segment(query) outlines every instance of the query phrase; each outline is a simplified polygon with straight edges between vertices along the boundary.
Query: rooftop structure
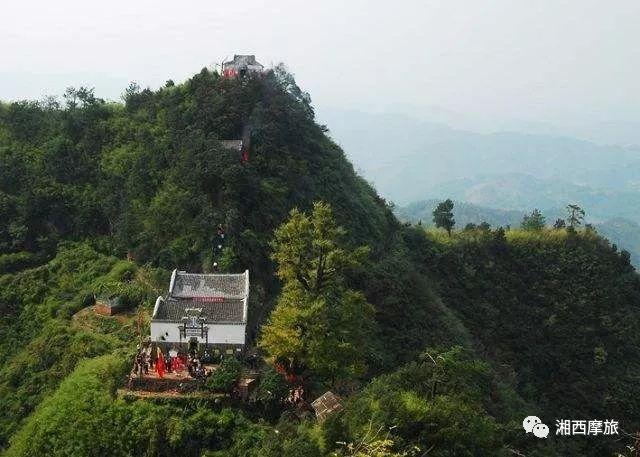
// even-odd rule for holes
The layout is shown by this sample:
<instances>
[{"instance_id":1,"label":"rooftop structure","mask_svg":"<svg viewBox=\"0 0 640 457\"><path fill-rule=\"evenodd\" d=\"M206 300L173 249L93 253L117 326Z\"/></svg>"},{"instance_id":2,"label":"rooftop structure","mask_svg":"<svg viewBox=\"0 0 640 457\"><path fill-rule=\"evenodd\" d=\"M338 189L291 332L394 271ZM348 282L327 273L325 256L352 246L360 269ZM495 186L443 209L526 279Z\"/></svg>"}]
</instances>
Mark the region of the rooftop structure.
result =
<instances>
[{"instance_id":1,"label":"rooftop structure","mask_svg":"<svg viewBox=\"0 0 640 457\"><path fill-rule=\"evenodd\" d=\"M156 301L151 321L151 340L159 343L180 344L202 344L218 346L225 349L233 348L240 351L245 343L249 290L249 271L239 274L196 274L175 270L172 274L167 298L160 296Z\"/></svg>"},{"instance_id":2,"label":"rooftop structure","mask_svg":"<svg viewBox=\"0 0 640 457\"><path fill-rule=\"evenodd\" d=\"M264 70L264 66L256 61L255 55L234 55L233 60L222 63L222 76L226 78L232 78L241 77L241 78L253 73L262 73Z\"/></svg>"},{"instance_id":3,"label":"rooftop structure","mask_svg":"<svg viewBox=\"0 0 640 457\"><path fill-rule=\"evenodd\" d=\"M310 404L314 410L319 421L324 421L328 416L334 412L342 410L343 406L341 400L337 395L330 391L327 391L326 393L319 397Z\"/></svg>"},{"instance_id":4,"label":"rooftop structure","mask_svg":"<svg viewBox=\"0 0 640 457\"><path fill-rule=\"evenodd\" d=\"M100 296L96 297L93 309L95 313L110 316L120 312L124 311L126 307L121 297L115 296L108 297L106 296Z\"/></svg>"}]
</instances>

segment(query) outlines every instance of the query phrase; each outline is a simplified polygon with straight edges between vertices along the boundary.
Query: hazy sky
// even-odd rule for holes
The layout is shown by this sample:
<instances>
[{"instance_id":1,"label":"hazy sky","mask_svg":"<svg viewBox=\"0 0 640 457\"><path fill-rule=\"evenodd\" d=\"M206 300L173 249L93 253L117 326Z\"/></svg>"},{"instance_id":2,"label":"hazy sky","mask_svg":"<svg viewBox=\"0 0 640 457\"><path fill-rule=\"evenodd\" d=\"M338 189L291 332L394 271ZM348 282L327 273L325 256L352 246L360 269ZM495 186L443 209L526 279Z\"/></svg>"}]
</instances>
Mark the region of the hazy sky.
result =
<instances>
[{"instance_id":1,"label":"hazy sky","mask_svg":"<svg viewBox=\"0 0 640 457\"><path fill-rule=\"evenodd\" d=\"M463 127L490 130L505 128L571 134L607 142L640 142L640 0L541 0L341 1L327 0L310 2L270 0L216 1L113 0L98 3L75 0L42 1L25 0L4 2L0 9L0 99L10 100L62 93L69 84L94 86L99 96L116 100L131 80L156 88L170 78L178 81L235 53L253 53L264 65L284 61L303 88L310 92L319 112L337 107L367 111L380 110L407 112Z\"/></svg>"}]
</instances>

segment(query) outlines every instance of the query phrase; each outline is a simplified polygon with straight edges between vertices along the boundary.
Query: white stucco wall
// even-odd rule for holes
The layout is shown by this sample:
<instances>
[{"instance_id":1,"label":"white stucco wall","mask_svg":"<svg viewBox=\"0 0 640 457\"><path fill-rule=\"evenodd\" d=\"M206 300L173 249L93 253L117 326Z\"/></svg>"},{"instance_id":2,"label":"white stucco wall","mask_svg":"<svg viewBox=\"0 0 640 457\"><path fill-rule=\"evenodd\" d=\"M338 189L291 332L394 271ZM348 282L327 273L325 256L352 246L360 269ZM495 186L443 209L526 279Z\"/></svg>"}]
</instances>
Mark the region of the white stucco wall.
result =
<instances>
[{"instance_id":1,"label":"white stucco wall","mask_svg":"<svg viewBox=\"0 0 640 457\"><path fill-rule=\"evenodd\" d=\"M245 336L246 326L243 324L209 324L208 341L211 344L234 344L245 345ZM155 322L151 321L151 341L180 342L179 324L166 322ZM198 337L199 343L205 343L206 339ZM182 342L188 342L189 338L183 339Z\"/></svg>"}]
</instances>

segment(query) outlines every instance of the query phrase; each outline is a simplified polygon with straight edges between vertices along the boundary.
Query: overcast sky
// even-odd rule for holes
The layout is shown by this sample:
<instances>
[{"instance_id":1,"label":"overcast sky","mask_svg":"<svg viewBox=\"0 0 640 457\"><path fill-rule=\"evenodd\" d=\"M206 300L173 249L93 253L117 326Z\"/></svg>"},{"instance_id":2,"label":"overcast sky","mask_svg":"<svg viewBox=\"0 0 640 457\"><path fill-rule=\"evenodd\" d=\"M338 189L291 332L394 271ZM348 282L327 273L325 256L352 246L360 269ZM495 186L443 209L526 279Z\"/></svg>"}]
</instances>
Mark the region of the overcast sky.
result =
<instances>
[{"instance_id":1,"label":"overcast sky","mask_svg":"<svg viewBox=\"0 0 640 457\"><path fill-rule=\"evenodd\" d=\"M61 94L68 85L88 85L104 98L117 99L130 80L154 88L170 78L178 81L235 53L253 53L264 65L284 61L304 89L310 92L319 113L338 107L366 111L397 111L448 122L458 127L494 130L505 128L556 132L591 138L604 142L640 142L640 0L441 0L381 1L327 0L310 2L270 0L216 1L113 0L102 2L63 0L52 2L23 0L6 2L0 7L0 99L39 98L46 94Z\"/></svg>"}]
</instances>

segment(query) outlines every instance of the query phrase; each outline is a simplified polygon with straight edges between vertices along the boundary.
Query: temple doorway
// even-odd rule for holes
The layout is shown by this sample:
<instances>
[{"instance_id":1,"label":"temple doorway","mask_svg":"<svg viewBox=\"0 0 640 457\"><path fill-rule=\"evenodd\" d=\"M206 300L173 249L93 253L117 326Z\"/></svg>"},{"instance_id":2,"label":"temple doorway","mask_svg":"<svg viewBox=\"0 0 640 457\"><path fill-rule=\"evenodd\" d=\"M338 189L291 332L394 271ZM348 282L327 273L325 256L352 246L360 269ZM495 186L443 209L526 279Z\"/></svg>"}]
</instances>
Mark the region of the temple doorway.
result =
<instances>
[{"instance_id":1,"label":"temple doorway","mask_svg":"<svg viewBox=\"0 0 640 457\"><path fill-rule=\"evenodd\" d=\"M190 337L188 349L189 354L194 355L196 352L197 354L198 346L198 342L197 338L193 337L191 339Z\"/></svg>"}]
</instances>

